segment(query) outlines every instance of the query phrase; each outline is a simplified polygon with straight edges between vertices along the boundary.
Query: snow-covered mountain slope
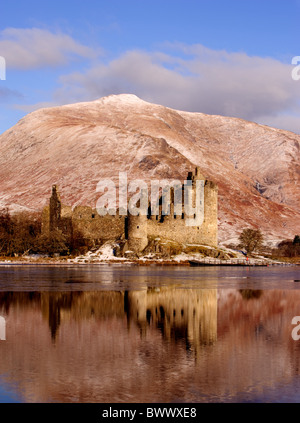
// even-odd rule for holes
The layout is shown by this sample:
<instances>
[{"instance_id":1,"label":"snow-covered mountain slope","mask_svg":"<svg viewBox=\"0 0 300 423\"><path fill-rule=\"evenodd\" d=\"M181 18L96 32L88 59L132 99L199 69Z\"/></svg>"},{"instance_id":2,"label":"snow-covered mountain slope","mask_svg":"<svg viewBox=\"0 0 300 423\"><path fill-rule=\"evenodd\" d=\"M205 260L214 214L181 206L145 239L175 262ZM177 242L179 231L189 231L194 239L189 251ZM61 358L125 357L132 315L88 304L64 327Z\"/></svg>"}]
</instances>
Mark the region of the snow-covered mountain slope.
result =
<instances>
[{"instance_id":1,"label":"snow-covered mountain slope","mask_svg":"<svg viewBox=\"0 0 300 423\"><path fill-rule=\"evenodd\" d=\"M239 119L179 111L146 102L133 95L111 95L94 101L38 110L28 115L0 136L0 177L1 183L0 202L7 205L14 204L40 210L48 201L52 184L58 184L64 204L95 206L99 195L96 191L98 181L105 178L113 179L117 184L119 172L127 171L129 179L185 179L187 173L197 165L201 167L205 176L219 184L219 240L224 243L237 238L241 229L247 226L259 227L270 241L290 238L300 231L300 136L290 132L275 129Z\"/></svg>"}]
</instances>

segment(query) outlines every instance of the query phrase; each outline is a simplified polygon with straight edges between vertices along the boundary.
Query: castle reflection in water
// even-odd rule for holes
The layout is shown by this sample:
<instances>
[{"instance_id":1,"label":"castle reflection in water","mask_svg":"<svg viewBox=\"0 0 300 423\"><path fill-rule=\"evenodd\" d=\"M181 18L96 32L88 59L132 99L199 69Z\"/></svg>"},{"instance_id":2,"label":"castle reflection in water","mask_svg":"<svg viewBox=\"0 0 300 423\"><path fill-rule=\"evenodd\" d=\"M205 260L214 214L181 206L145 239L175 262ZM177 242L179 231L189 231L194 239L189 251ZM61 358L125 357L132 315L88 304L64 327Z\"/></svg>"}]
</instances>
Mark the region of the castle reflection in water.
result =
<instances>
[{"instance_id":1,"label":"castle reflection in water","mask_svg":"<svg viewBox=\"0 0 300 423\"><path fill-rule=\"evenodd\" d=\"M185 341L187 349L197 351L199 346L213 344L217 339L217 289L198 289L180 290L170 287L157 287L133 291L63 292L21 292L0 293L0 309L4 309L7 315L10 308L16 306L26 308L40 309L43 319L48 321L52 341L55 342L60 325L64 321L86 319L106 320L112 318L126 319L128 330L133 323L139 328L141 336L145 336L148 328L153 326L158 329L166 340L174 340L181 339Z\"/></svg>"},{"instance_id":2,"label":"castle reflection in water","mask_svg":"<svg viewBox=\"0 0 300 423\"><path fill-rule=\"evenodd\" d=\"M0 315L5 317L6 341L0 343L1 352L0 375L5 375L7 382L17 384L25 402L204 402L241 400L252 401L275 386L286 386L300 376L300 343L293 341L291 321L293 316L299 314L300 291L287 290L215 289L186 289L179 286L154 286L134 290L43 292L0 292Z\"/></svg>"}]
</instances>

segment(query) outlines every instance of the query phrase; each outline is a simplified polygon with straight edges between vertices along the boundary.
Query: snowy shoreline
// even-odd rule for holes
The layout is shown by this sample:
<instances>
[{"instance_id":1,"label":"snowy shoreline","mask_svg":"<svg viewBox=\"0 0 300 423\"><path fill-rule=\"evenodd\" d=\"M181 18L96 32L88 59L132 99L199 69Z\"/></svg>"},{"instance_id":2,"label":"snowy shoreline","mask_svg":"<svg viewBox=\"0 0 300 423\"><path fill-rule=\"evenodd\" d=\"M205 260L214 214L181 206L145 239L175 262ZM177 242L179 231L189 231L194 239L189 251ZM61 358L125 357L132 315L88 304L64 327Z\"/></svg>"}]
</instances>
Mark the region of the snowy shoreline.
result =
<instances>
[{"instance_id":1,"label":"snowy shoreline","mask_svg":"<svg viewBox=\"0 0 300 423\"><path fill-rule=\"evenodd\" d=\"M200 253L182 253L168 257L160 257L153 253L149 253L143 256L137 257L133 257L131 251L126 251L127 257L118 257L114 255L115 244L108 242L97 249L75 257L47 257L38 255L32 256L15 257L11 259L0 257L0 266L15 265L57 266L109 265L154 266L190 266L192 262L197 262L205 265L216 266L220 265L237 266L253 266L266 265L270 266L279 265L300 265L300 263L294 263L274 260L258 255L248 259L239 251L235 251L228 249L222 248L223 252L228 254L234 252L234 258L226 257L226 259L215 258L211 256L206 256ZM204 247L208 250L212 247Z\"/></svg>"}]
</instances>

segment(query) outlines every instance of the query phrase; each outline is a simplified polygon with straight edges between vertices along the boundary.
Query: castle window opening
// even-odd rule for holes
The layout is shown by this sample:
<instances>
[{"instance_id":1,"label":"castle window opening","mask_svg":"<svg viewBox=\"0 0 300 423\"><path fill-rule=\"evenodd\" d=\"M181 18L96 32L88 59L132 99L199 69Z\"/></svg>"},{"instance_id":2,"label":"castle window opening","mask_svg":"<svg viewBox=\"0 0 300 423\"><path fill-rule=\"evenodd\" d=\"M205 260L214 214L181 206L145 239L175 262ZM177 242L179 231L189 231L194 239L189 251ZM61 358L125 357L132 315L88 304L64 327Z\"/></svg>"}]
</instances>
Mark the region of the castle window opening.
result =
<instances>
[{"instance_id":1,"label":"castle window opening","mask_svg":"<svg viewBox=\"0 0 300 423\"><path fill-rule=\"evenodd\" d=\"M92 219L95 219L95 214L92 214Z\"/></svg>"}]
</instances>

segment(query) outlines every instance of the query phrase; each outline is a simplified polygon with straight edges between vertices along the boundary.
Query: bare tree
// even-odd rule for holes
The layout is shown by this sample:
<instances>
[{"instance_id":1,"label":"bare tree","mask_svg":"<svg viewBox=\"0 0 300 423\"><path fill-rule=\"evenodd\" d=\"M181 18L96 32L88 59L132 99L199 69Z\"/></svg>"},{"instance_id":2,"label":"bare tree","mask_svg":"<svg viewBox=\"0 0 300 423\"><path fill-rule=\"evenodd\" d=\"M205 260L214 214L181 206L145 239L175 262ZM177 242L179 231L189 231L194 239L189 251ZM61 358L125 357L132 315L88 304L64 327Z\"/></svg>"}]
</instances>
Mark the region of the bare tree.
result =
<instances>
[{"instance_id":1,"label":"bare tree","mask_svg":"<svg viewBox=\"0 0 300 423\"><path fill-rule=\"evenodd\" d=\"M37 240L36 245L36 250L38 253L49 254L51 257L55 254L59 254L63 255L69 253L69 248L66 236L58 229L53 229L50 233L46 233L42 234Z\"/></svg>"},{"instance_id":2,"label":"bare tree","mask_svg":"<svg viewBox=\"0 0 300 423\"><path fill-rule=\"evenodd\" d=\"M293 258L291 257L299 257L300 255L300 239L299 235L295 235L293 242L292 240L287 240L281 241L278 245L277 249L273 250L273 253L280 256Z\"/></svg>"},{"instance_id":3,"label":"bare tree","mask_svg":"<svg viewBox=\"0 0 300 423\"><path fill-rule=\"evenodd\" d=\"M0 210L0 254L5 255L7 255L7 253L10 249L10 246L12 238L12 226L11 217L9 213L8 208L4 208Z\"/></svg>"},{"instance_id":4,"label":"bare tree","mask_svg":"<svg viewBox=\"0 0 300 423\"><path fill-rule=\"evenodd\" d=\"M0 254L10 256L17 254L23 254L30 251L34 246L36 239L39 235L41 230L41 222L40 215L36 213L31 213L23 212L12 215L9 212L7 208L0 210Z\"/></svg>"},{"instance_id":5,"label":"bare tree","mask_svg":"<svg viewBox=\"0 0 300 423\"><path fill-rule=\"evenodd\" d=\"M12 216L11 221L12 236L11 245L11 253L18 254L22 254L30 252L34 247L37 238L40 234L41 230L41 219L39 214L26 212L22 212L16 214Z\"/></svg>"},{"instance_id":6,"label":"bare tree","mask_svg":"<svg viewBox=\"0 0 300 423\"><path fill-rule=\"evenodd\" d=\"M247 229L243 229L239 237L240 245L241 247L246 249L247 253L250 254L255 251L259 250L262 246L263 242L263 235L259 229L258 230L249 228Z\"/></svg>"}]
</instances>

